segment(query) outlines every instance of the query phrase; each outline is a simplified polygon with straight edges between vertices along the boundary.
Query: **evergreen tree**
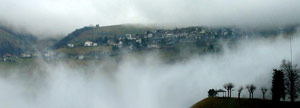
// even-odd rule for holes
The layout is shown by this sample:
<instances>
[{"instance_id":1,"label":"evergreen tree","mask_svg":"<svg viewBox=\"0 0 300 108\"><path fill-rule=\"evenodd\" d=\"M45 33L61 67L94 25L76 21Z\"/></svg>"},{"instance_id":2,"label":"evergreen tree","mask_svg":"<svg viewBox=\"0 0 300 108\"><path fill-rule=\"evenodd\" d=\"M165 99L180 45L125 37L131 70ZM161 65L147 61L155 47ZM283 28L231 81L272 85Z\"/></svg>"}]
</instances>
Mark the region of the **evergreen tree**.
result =
<instances>
[{"instance_id":1,"label":"evergreen tree","mask_svg":"<svg viewBox=\"0 0 300 108\"><path fill-rule=\"evenodd\" d=\"M272 94L272 100L275 101L280 101L281 97L283 99L285 99L285 92L284 79L284 75L282 71L283 70L274 69L273 72L272 86L271 90Z\"/></svg>"},{"instance_id":2,"label":"evergreen tree","mask_svg":"<svg viewBox=\"0 0 300 108\"><path fill-rule=\"evenodd\" d=\"M211 88L208 92L208 97L215 97L217 94L216 90L212 89Z\"/></svg>"}]
</instances>

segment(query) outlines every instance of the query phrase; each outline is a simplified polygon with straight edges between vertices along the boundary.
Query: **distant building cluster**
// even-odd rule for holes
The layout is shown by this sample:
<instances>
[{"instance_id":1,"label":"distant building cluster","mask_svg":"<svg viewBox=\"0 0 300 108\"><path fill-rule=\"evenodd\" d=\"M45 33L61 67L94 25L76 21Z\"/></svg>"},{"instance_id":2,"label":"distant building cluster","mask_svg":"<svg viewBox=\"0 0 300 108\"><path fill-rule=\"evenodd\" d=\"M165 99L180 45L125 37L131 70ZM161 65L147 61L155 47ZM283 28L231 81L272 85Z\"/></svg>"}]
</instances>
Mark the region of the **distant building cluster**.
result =
<instances>
[{"instance_id":1,"label":"distant building cluster","mask_svg":"<svg viewBox=\"0 0 300 108\"><path fill-rule=\"evenodd\" d=\"M39 58L37 57L43 58L47 60L49 60L57 56L57 54L55 52L51 51L45 51L40 53L34 52L28 52L22 53L18 56L19 55L4 54L6 55L2 56L2 59L0 56L0 62L16 62L16 59L21 58L25 59L34 58Z\"/></svg>"},{"instance_id":2,"label":"distant building cluster","mask_svg":"<svg viewBox=\"0 0 300 108\"><path fill-rule=\"evenodd\" d=\"M86 41L82 44L76 47L95 47L99 45L111 46L117 49L128 49L132 50L139 49L154 49L166 47L173 47L181 43L199 43L199 45L209 45L209 42L219 39L230 39L245 38L248 36L242 34L246 34L236 29L232 28L218 28L198 27L190 27L188 28L169 30L160 29L152 31L148 31L143 34L124 34L111 36L105 36L109 33L102 32L104 33L99 33L100 37L92 41ZM72 48L76 46L72 43L68 43L66 47Z\"/></svg>"},{"instance_id":3,"label":"distant building cluster","mask_svg":"<svg viewBox=\"0 0 300 108\"><path fill-rule=\"evenodd\" d=\"M90 41L86 41L84 44L85 47L94 47L98 46L98 44L94 42Z\"/></svg>"},{"instance_id":4,"label":"distant building cluster","mask_svg":"<svg viewBox=\"0 0 300 108\"><path fill-rule=\"evenodd\" d=\"M92 51L87 54L82 55L78 54L71 54L71 56L76 56L76 59L81 60L87 59L87 56L91 56L98 57L108 55L114 55L114 51L119 51L117 50L123 49L133 51L138 50L153 49L176 48L186 44L190 44L200 48L213 49L215 44L219 40L230 40L247 39L250 37L255 37L257 32L261 36L278 34L289 30L284 30L266 31L268 32L260 31L253 31L249 30L245 31L240 29L232 28L225 28L219 27L221 28L199 27L189 27L187 28L183 28L170 30L160 29L149 31L143 33L139 33L133 34L135 33L116 34L107 32L97 32L97 35L100 35L92 39L82 40L78 40L70 42L64 43L63 45L68 48L87 47L96 47L109 46L112 48L112 52L98 51ZM44 58L48 60L59 57L65 55L49 50L45 50L40 53L32 52L24 52L17 56L14 56L10 54L6 54L1 58L0 56L0 61L9 62L14 62L16 58L30 58L39 57ZM75 36L79 34L83 31L89 30L90 29L99 28L99 25L94 26L86 27L76 30L70 34Z\"/></svg>"}]
</instances>

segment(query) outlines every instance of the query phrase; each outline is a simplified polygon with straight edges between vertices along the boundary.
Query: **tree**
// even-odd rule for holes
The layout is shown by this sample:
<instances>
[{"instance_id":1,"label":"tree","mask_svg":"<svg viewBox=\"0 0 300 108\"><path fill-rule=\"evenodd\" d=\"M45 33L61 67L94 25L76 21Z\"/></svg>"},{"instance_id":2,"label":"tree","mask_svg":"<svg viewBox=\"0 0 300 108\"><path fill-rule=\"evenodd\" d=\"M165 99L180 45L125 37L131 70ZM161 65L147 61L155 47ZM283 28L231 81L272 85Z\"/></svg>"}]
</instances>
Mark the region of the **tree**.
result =
<instances>
[{"instance_id":1,"label":"tree","mask_svg":"<svg viewBox=\"0 0 300 108\"><path fill-rule=\"evenodd\" d=\"M230 90L229 89L230 93L229 97L231 97L232 91L234 90L232 90L235 86L231 83L229 83L228 86Z\"/></svg>"},{"instance_id":2,"label":"tree","mask_svg":"<svg viewBox=\"0 0 300 108\"><path fill-rule=\"evenodd\" d=\"M298 65L294 65L293 67L292 62L284 60L283 60L281 65L280 68L284 74L285 78L285 82L287 93L288 93L290 97L289 97L291 100L291 102L295 102L295 98L299 97L298 96L298 94L297 94L299 90L300 89L296 88L300 86L300 79L299 79L300 77Z\"/></svg>"},{"instance_id":3,"label":"tree","mask_svg":"<svg viewBox=\"0 0 300 108\"><path fill-rule=\"evenodd\" d=\"M272 100L274 101L278 101L276 102L280 101L281 97L283 99L285 99L285 93L286 95L285 90L284 79L284 75L282 71L283 70L273 69L272 85L271 91L272 93Z\"/></svg>"},{"instance_id":4,"label":"tree","mask_svg":"<svg viewBox=\"0 0 300 108\"><path fill-rule=\"evenodd\" d=\"M211 88L208 92L208 97L215 97L217 94L216 90L212 89Z\"/></svg>"},{"instance_id":5,"label":"tree","mask_svg":"<svg viewBox=\"0 0 300 108\"><path fill-rule=\"evenodd\" d=\"M261 89L263 96L263 100L265 100L265 93L269 90L267 88L263 87Z\"/></svg>"},{"instance_id":6,"label":"tree","mask_svg":"<svg viewBox=\"0 0 300 108\"><path fill-rule=\"evenodd\" d=\"M243 86L240 86L238 90L238 99L240 99L240 95L243 89L244 89Z\"/></svg>"},{"instance_id":7,"label":"tree","mask_svg":"<svg viewBox=\"0 0 300 108\"><path fill-rule=\"evenodd\" d=\"M229 97L229 86L228 88L227 84L223 84L225 85L223 86L227 91L227 97ZM225 97L226 97L226 96L225 95Z\"/></svg>"},{"instance_id":8,"label":"tree","mask_svg":"<svg viewBox=\"0 0 300 108\"><path fill-rule=\"evenodd\" d=\"M256 85L255 87L252 83L251 85L247 85L246 87L249 93L249 98L252 99L253 99L253 94L256 89Z\"/></svg>"},{"instance_id":9,"label":"tree","mask_svg":"<svg viewBox=\"0 0 300 108\"><path fill-rule=\"evenodd\" d=\"M231 93L233 88L234 88L234 85L231 83L227 83L229 84L224 84L224 88L227 90L228 96L226 97L231 97Z\"/></svg>"}]
</instances>

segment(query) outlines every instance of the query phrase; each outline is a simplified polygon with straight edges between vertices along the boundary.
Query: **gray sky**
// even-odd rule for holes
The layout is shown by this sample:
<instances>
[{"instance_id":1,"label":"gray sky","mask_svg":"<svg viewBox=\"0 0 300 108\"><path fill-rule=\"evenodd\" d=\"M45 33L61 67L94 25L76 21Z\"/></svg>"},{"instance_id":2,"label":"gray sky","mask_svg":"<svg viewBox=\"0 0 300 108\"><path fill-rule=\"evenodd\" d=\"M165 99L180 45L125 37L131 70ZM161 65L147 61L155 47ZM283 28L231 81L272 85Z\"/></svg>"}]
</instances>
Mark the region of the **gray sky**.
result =
<instances>
[{"instance_id":1,"label":"gray sky","mask_svg":"<svg viewBox=\"0 0 300 108\"><path fill-rule=\"evenodd\" d=\"M51 36L64 35L71 32L75 29L84 26L92 24L108 25L128 23L157 24L163 24L175 26L192 26L196 25L221 26L231 25L254 26L274 26L297 23L300 23L300 0L218 0L0 0L0 21L28 31L41 37L47 37Z\"/></svg>"}]
</instances>

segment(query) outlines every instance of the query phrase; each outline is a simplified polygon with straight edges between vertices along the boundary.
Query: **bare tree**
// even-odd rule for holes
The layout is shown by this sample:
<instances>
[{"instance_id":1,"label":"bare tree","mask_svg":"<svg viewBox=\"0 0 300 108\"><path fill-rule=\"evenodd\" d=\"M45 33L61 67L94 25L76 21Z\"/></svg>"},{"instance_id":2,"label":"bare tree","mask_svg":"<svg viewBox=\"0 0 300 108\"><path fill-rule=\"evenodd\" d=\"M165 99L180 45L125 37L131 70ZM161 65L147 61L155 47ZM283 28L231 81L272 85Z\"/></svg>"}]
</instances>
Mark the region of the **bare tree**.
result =
<instances>
[{"instance_id":1,"label":"bare tree","mask_svg":"<svg viewBox=\"0 0 300 108\"><path fill-rule=\"evenodd\" d=\"M240 99L240 95L243 89L244 89L243 86L240 86L238 90L238 99Z\"/></svg>"},{"instance_id":2,"label":"bare tree","mask_svg":"<svg viewBox=\"0 0 300 108\"><path fill-rule=\"evenodd\" d=\"M223 86L227 91L227 97L229 97L229 89L227 85L228 84L224 84L224 86ZM225 95L225 97L226 97L226 96Z\"/></svg>"},{"instance_id":3,"label":"bare tree","mask_svg":"<svg viewBox=\"0 0 300 108\"><path fill-rule=\"evenodd\" d=\"M246 87L249 93L249 97L251 100L251 94L250 85L247 85Z\"/></svg>"},{"instance_id":4,"label":"bare tree","mask_svg":"<svg viewBox=\"0 0 300 108\"><path fill-rule=\"evenodd\" d=\"M229 84L224 84L224 88L227 90L228 96L226 97L231 97L231 94L233 90L232 90L234 87L235 86L231 83L227 83Z\"/></svg>"},{"instance_id":5,"label":"bare tree","mask_svg":"<svg viewBox=\"0 0 300 108\"><path fill-rule=\"evenodd\" d=\"M229 97L231 97L231 95L234 87L235 86L231 83L228 84L230 91L229 89L230 93Z\"/></svg>"},{"instance_id":6,"label":"bare tree","mask_svg":"<svg viewBox=\"0 0 300 108\"><path fill-rule=\"evenodd\" d=\"M299 97L298 96L297 92L300 90L296 87L299 87L300 85L300 77L298 65L294 65L294 67L290 61L283 60L281 66L282 67L280 67L284 74L285 78L285 84L286 86L287 94L289 94L291 101L292 102L296 101L295 100L295 98Z\"/></svg>"},{"instance_id":7,"label":"bare tree","mask_svg":"<svg viewBox=\"0 0 300 108\"><path fill-rule=\"evenodd\" d=\"M263 100L265 100L265 93L269 90L267 88L263 87L261 89L263 96Z\"/></svg>"},{"instance_id":8,"label":"bare tree","mask_svg":"<svg viewBox=\"0 0 300 108\"><path fill-rule=\"evenodd\" d=\"M255 87L252 83L251 85L247 85L246 87L248 90L249 94L249 98L252 99L253 99L253 94L256 89L256 85Z\"/></svg>"}]
</instances>

